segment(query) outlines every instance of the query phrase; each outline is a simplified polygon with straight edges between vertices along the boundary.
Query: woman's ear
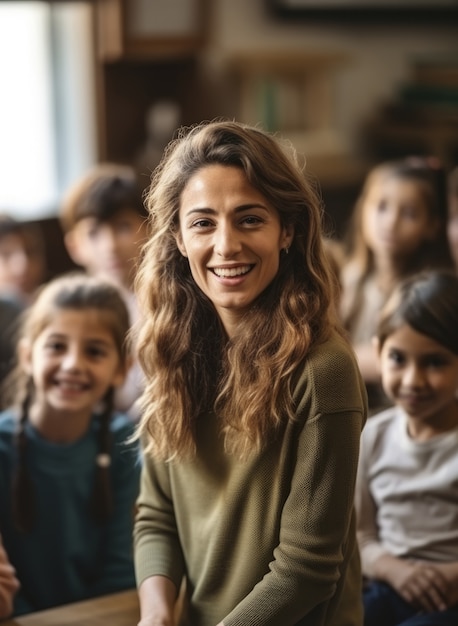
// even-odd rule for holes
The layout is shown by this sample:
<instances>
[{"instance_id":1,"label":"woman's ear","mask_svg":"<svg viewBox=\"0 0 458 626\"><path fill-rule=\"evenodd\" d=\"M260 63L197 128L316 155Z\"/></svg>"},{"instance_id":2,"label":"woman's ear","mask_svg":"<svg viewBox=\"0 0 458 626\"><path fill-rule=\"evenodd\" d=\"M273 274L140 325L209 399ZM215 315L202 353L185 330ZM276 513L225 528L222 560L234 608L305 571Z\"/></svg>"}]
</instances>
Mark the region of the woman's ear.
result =
<instances>
[{"instance_id":1,"label":"woman's ear","mask_svg":"<svg viewBox=\"0 0 458 626\"><path fill-rule=\"evenodd\" d=\"M292 241L294 237L294 226L291 224L284 226L283 233L282 249L289 249L291 245Z\"/></svg>"},{"instance_id":2,"label":"woman's ear","mask_svg":"<svg viewBox=\"0 0 458 626\"><path fill-rule=\"evenodd\" d=\"M27 374L31 376L32 374L32 346L29 340L23 338L18 341L18 362L23 371Z\"/></svg>"},{"instance_id":3,"label":"woman's ear","mask_svg":"<svg viewBox=\"0 0 458 626\"><path fill-rule=\"evenodd\" d=\"M182 240L181 234L179 231L175 233L175 238L176 244L182 256L187 257L187 252Z\"/></svg>"}]
</instances>

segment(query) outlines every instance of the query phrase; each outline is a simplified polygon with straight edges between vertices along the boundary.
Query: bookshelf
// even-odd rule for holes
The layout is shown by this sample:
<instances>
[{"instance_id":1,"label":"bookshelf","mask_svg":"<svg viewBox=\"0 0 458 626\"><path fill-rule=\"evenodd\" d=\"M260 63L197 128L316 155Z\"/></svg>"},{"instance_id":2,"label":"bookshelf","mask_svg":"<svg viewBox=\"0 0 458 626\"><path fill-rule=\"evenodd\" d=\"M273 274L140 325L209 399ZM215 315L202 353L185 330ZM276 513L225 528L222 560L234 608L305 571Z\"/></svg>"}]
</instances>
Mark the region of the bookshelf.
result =
<instances>
[{"instance_id":1,"label":"bookshelf","mask_svg":"<svg viewBox=\"0 0 458 626\"><path fill-rule=\"evenodd\" d=\"M363 127L365 145L377 159L394 158L411 154L433 155L439 158L448 167L458 164L458 58L444 57L427 57L413 59L409 80L399 86L394 98L379 109L373 117Z\"/></svg>"}]
</instances>

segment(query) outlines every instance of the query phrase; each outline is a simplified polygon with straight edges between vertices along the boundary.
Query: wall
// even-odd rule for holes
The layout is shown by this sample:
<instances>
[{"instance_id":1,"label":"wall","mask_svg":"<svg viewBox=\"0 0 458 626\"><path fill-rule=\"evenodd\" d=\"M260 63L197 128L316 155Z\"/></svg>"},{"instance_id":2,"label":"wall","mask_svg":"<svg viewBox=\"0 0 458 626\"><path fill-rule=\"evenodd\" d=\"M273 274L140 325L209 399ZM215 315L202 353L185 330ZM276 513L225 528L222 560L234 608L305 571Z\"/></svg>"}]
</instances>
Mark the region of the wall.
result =
<instances>
[{"instance_id":1,"label":"wall","mask_svg":"<svg viewBox=\"0 0 458 626\"><path fill-rule=\"evenodd\" d=\"M456 24L418 24L402 22L353 23L349 21L332 21L308 23L304 19L295 22L278 20L270 14L265 0L214 0L208 5L210 10L208 40L203 56L206 78L212 86L213 109L222 114L233 114L234 96L224 83L224 67L229 56L240 51L270 50L333 51L349 56L336 77L334 94L336 123L343 140L351 152L358 150L358 135L361 124L382 102L392 97L399 83L409 78L410 63L413 58L439 54L444 54L458 59L458 28Z\"/></svg>"}]
</instances>

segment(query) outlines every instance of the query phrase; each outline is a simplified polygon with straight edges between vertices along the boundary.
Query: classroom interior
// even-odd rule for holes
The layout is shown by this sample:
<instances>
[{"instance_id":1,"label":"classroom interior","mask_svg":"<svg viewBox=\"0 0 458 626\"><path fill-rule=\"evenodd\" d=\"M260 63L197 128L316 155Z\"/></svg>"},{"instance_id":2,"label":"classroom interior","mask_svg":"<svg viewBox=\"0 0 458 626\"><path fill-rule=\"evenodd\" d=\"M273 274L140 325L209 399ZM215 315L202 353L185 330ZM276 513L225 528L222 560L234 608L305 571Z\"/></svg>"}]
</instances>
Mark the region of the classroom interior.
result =
<instances>
[{"instance_id":1,"label":"classroom interior","mask_svg":"<svg viewBox=\"0 0 458 626\"><path fill-rule=\"evenodd\" d=\"M389 2L284 0L141 0L54 0L51 5L78 5L90 25L90 37L79 42L80 54L89 58L91 71L86 92L91 112L95 160L135 164L146 188L150 173L177 127L223 116L260 125L292 141L321 190L329 232L340 238L365 175L376 161L406 155L435 155L449 168L458 163L458 5L454 0ZM50 276L73 267L63 246L58 219L51 214L37 219L51 243L47 248ZM88 120L81 119L81 133Z\"/></svg>"}]
</instances>

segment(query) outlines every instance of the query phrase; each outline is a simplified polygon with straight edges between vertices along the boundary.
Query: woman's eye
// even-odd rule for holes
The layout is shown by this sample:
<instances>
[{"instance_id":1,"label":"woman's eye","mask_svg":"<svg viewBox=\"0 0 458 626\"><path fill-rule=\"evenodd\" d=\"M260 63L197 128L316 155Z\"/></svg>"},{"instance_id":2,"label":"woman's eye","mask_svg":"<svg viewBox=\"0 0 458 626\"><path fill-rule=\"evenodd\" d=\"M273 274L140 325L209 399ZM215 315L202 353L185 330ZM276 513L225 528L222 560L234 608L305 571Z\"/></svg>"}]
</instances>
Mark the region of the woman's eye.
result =
<instances>
[{"instance_id":1,"label":"woman's eye","mask_svg":"<svg viewBox=\"0 0 458 626\"><path fill-rule=\"evenodd\" d=\"M192 223L192 227L195 228L207 228L211 226L212 224L210 220L202 218L202 219L197 220Z\"/></svg>"},{"instance_id":2,"label":"woman's eye","mask_svg":"<svg viewBox=\"0 0 458 626\"><path fill-rule=\"evenodd\" d=\"M262 221L259 217L253 216L248 216L244 218L243 218L242 222L245 224L250 225L256 225L262 222Z\"/></svg>"}]
</instances>

